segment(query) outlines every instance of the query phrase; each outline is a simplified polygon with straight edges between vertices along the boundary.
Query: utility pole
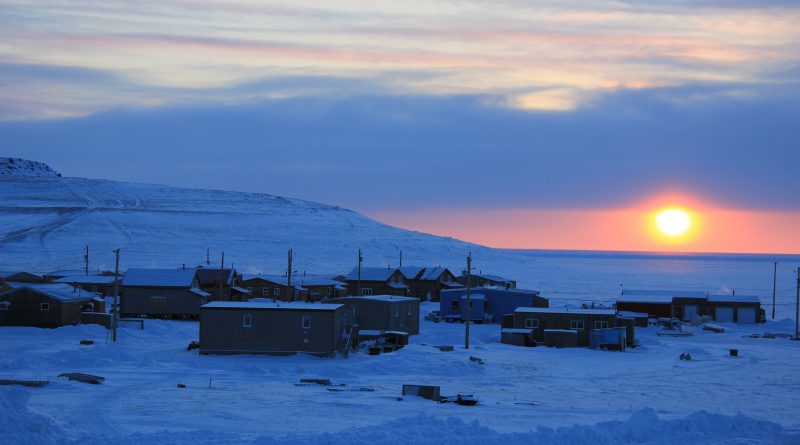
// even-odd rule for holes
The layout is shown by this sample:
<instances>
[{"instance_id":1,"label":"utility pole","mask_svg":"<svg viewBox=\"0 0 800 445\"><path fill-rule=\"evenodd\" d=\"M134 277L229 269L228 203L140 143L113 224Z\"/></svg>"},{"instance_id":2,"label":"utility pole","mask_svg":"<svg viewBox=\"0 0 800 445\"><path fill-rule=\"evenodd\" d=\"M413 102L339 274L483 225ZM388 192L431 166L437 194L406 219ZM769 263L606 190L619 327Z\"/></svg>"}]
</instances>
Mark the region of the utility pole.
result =
<instances>
[{"instance_id":1,"label":"utility pole","mask_svg":"<svg viewBox=\"0 0 800 445\"><path fill-rule=\"evenodd\" d=\"M89 264L89 248L87 244L85 247L84 259L85 267L85 275L88 276Z\"/></svg>"},{"instance_id":2,"label":"utility pole","mask_svg":"<svg viewBox=\"0 0 800 445\"><path fill-rule=\"evenodd\" d=\"M357 279L357 296L361 296L362 292L361 291L361 268L363 259L361 249L358 250Z\"/></svg>"},{"instance_id":3,"label":"utility pole","mask_svg":"<svg viewBox=\"0 0 800 445\"><path fill-rule=\"evenodd\" d=\"M207 248L207 265L210 265L210 248Z\"/></svg>"},{"instance_id":4,"label":"utility pole","mask_svg":"<svg viewBox=\"0 0 800 445\"><path fill-rule=\"evenodd\" d=\"M294 301L294 290L291 283L292 269L293 253L292 249L288 249L288 257L287 280L287 289L289 293L289 301Z\"/></svg>"},{"instance_id":5,"label":"utility pole","mask_svg":"<svg viewBox=\"0 0 800 445\"><path fill-rule=\"evenodd\" d=\"M403 261L403 254L402 250L400 250L399 265L399 267L402 267Z\"/></svg>"},{"instance_id":6,"label":"utility pole","mask_svg":"<svg viewBox=\"0 0 800 445\"><path fill-rule=\"evenodd\" d=\"M797 286L796 309L796 322L795 339L800 339L800 266L797 270Z\"/></svg>"},{"instance_id":7,"label":"utility pole","mask_svg":"<svg viewBox=\"0 0 800 445\"><path fill-rule=\"evenodd\" d=\"M222 300L223 286L223 280L224 258L224 251L222 251L221 256L221 264L219 274L219 299Z\"/></svg>"},{"instance_id":8,"label":"utility pole","mask_svg":"<svg viewBox=\"0 0 800 445\"><path fill-rule=\"evenodd\" d=\"M467 276L466 312L465 333L465 349L469 349L470 339L469 341L470 330L471 308L471 260L472 262L471 251L467 257L467 270L466 268Z\"/></svg>"},{"instance_id":9,"label":"utility pole","mask_svg":"<svg viewBox=\"0 0 800 445\"><path fill-rule=\"evenodd\" d=\"M113 314L112 325L112 341L115 342L117 341L117 329L119 317L119 263L120 249L118 248L114 250L116 259L115 260L115 269L114 292Z\"/></svg>"},{"instance_id":10,"label":"utility pole","mask_svg":"<svg viewBox=\"0 0 800 445\"><path fill-rule=\"evenodd\" d=\"M776 286L777 270L777 266L778 262L774 262L773 286L772 313L772 318L774 321L776 314Z\"/></svg>"}]
</instances>

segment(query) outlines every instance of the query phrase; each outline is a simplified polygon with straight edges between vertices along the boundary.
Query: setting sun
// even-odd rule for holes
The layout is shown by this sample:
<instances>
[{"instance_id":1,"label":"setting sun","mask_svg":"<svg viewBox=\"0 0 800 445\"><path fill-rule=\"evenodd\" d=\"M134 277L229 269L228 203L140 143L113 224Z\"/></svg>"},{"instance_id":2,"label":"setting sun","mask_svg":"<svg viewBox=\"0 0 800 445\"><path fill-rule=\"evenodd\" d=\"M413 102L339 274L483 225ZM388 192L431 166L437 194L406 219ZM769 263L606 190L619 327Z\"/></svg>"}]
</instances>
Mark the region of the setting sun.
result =
<instances>
[{"instance_id":1,"label":"setting sun","mask_svg":"<svg viewBox=\"0 0 800 445\"><path fill-rule=\"evenodd\" d=\"M684 211L675 209L670 209L659 212L656 218L656 223L659 231L665 235L672 237L676 237L682 235L687 232L691 225L691 219L688 213Z\"/></svg>"}]
</instances>

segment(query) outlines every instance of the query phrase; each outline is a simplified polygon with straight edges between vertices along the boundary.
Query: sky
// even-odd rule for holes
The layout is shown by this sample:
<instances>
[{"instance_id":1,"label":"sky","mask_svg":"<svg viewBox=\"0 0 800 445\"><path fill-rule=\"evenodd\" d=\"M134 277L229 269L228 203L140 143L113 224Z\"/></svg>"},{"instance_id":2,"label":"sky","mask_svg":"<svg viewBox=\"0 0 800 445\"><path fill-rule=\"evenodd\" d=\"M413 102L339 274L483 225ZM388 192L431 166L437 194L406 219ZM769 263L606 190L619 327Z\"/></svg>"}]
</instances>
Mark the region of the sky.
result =
<instances>
[{"instance_id":1,"label":"sky","mask_svg":"<svg viewBox=\"0 0 800 445\"><path fill-rule=\"evenodd\" d=\"M800 253L800 26L800 2L784 0L536 1L271 1L0 1L0 155L42 160L66 175L275 194L344 206L393 225L498 247L572 249ZM654 211L669 207L685 208L692 216L692 233L670 240L654 232Z\"/></svg>"}]
</instances>

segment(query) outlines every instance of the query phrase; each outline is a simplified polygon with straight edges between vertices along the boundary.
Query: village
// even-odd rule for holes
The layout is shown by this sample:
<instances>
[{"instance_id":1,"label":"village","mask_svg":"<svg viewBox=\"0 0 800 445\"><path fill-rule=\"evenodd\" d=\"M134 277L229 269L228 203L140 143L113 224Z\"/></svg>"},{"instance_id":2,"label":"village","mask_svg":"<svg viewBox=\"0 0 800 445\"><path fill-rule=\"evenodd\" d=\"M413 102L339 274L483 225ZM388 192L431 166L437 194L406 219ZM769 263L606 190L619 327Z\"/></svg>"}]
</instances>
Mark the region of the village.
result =
<instances>
[{"instance_id":1,"label":"village","mask_svg":"<svg viewBox=\"0 0 800 445\"><path fill-rule=\"evenodd\" d=\"M202 354L249 354L284 355L301 353L324 357L345 357L359 351L374 355L402 348L429 323L465 323L465 348L469 348L469 324L496 325L500 343L528 347L574 347L621 351L637 346L637 329L656 329L660 335L677 337L691 335L683 326L695 326L712 332L724 332L726 323L753 324L767 321L758 295L713 294L703 290L655 290L623 289L613 302L554 307L538 290L518 289L516 280L497 275L471 272L471 266L459 274L444 266L362 267L360 252L358 265L346 274L313 274L292 272L290 250L288 274L270 275L239 273L235 268L202 266L165 268L129 268L125 273L102 271L78 270L65 270L43 273L20 271L0 273L0 326L25 326L47 328L84 324L99 324L112 331L115 342L119 325L138 324L143 330L147 319L176 319L197 322L197 340L186 346ZM420 304L436 307L421 317Z\"/></svg>"}]
</instances>

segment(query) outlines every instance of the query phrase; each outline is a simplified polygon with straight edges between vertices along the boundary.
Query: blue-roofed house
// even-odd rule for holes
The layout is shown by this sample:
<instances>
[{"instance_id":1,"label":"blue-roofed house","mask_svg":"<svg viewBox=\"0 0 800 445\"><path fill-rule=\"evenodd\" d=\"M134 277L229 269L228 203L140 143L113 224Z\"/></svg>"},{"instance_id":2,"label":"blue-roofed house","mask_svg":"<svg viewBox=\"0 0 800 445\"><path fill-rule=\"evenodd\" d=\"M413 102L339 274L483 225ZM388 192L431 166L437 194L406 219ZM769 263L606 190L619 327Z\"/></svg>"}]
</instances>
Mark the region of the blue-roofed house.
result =
<instances>
[{"instance_id":1,"label":"blue-roofed house","mask_svg":"<svg viewBox=\"0 0 800 445\"><path fill-rule=\"evenodd\" d=\"M408 279L409 295L418 298L423 301L427 300L432 301L439 301L442 290L460 288L464 286L457 282L455 276L448 268L440 266L432 267L426 267L406 266L399 268Z\"/></svg>"},{"instance_id":2,"label":"blue-roofed house","mask_svg":"<svg viewBox=\"0 0 800 445\"><path fill-rule=\"evenodd\" d=\"M20 283L10 282L8 289L0 293L0 325L13 326L28 326L48 328L80 324L82 312L94 310L100 297L97 293L86 292L81 289L65 284Z\"/></svg>"},{"instance_id":3,"label":"blue-roofed house","mask_svg":"<svg viewBox=\"0 0 800 445\"><path fill-rule=\"evenodd\" d=\"M361 267L359 280L359 268L354 268L346 277L346 281L348 289L348 295L354 296L377 295L387 295L406 296L409 290L408 283L408 279L399 268L367 267Z\"/></svg>"},{"instance_id":4,"label":"blue-roofed house","mask_svg":"<svg viewBox=\"0 0 800 445\"><path fill-rule=\"evenodd\" d=\"M132 268L127 271L122 283L121 312L123 316L146 316L198 318L200 306L207 303L211 295L199 288L199 280L197 276L197 269L191 268L161 269L138 269Z\"/></svg>"}]
</instances>

